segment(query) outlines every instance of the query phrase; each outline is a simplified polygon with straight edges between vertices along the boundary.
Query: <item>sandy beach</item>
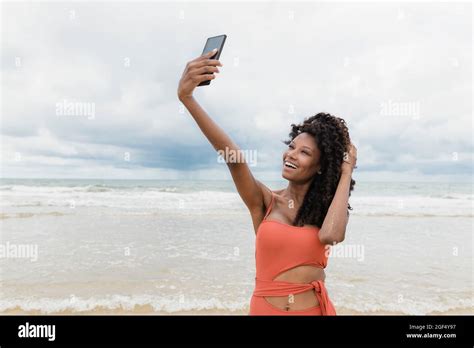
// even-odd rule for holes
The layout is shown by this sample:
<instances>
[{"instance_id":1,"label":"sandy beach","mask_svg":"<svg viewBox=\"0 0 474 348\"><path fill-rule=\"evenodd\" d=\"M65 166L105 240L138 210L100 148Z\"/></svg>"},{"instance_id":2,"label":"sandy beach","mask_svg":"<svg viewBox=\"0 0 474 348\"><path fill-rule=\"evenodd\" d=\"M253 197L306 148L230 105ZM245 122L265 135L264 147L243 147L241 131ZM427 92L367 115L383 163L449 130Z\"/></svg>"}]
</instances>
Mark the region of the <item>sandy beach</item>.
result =
<instances>
[{"instance_id":1,"label":"sandy beach","mask_svg":"<svg viewBox=\"0 0 474 348\"><path fill-rule=\"evenodd\" d=\"M52 313L46 313L49 315L161 315L165 316L182 315L235 315L244 316L248 315L247 311L242 310L236 311L207 310L185 311L180 311L175 313L155 312L151 306L136 306L133 310L115 309L98 308L93 311L76 312L68 311L63 311ZM372 312L359 312L343 308L337 309L337 315L352 316L381 315L407 315L401 312L376 311ZM425 315L474 315L473 311L466 309L460 308L442 312L433 312ZM24 311L19 308L16 308L0 313L0 315L44 315L46 314L39 311Z\"/></svg>"},{"instance_id":2,"label":"sandy beach","mask_svg":"<svg viewBox=\"0 0 474 348\"><path fill-rule=\"evenodd\" d=\"M2 277L0 281L0 315L33 314L95 315L99 314L152 315L247 315L255 280L255 239L250 218L231 182L127 181L12 181L0 185L2 204L0 215L2 256L0 262ZM469 187L461 184L419 183L359 183L358 191L350 203L355 207L350 217L345 241L329 259L326 271L327 289L339 315L437 315L472 314L472 242L472 194ZM280 188L282 184L275 181L269 187ZM447 245L445 231L452 231Z\"/></svg>"}]
</instances>

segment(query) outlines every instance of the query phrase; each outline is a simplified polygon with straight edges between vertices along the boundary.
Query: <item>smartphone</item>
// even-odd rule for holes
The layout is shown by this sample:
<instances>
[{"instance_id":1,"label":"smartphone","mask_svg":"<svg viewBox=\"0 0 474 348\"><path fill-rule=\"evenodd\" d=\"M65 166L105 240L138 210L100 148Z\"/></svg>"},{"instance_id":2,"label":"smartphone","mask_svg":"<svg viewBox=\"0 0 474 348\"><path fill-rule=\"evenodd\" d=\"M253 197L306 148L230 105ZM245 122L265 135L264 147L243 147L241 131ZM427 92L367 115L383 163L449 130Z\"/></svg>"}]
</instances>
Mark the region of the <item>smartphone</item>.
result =
<instances>
[{"instance_id":1,"label":"smartphone","mask_svg":"<svg viewBox=\"0 0 474 348\"><path fill-rule=\"evenodd\" d=\"M204 48L202 54L203 55L211 51L215 48L219 49L218 50L215 55L209 58L212 59L219 59L226 39L226 35L218 35L220 36L216 36L208 38ZM205 80L207 81L202 81L198 86L210 85L211 80Z\"/></svg>"}]
</instances>

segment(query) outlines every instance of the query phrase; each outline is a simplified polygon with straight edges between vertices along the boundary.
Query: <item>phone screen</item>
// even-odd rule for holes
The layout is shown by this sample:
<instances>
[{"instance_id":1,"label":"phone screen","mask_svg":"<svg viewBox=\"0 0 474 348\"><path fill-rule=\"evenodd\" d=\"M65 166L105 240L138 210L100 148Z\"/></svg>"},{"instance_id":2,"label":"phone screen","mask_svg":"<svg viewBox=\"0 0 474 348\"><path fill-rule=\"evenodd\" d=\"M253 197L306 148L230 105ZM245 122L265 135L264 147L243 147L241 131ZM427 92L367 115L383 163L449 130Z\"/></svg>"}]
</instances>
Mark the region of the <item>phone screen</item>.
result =
<instances>
[{"instance_id":1,"label":"phone screen","mask_svg":"<svg viewBox=\"0 0 474 348\"><path fill-rule=\"evenodd\" d=\"M202 54L204 54L211 51L215 48L219 49L217 50L219 51L215 55L210 58L213 59L218 59L223 48L226 37L226 35L220 35L214 37L208 38L203 51Z\"/></svg>"}]
</instances>

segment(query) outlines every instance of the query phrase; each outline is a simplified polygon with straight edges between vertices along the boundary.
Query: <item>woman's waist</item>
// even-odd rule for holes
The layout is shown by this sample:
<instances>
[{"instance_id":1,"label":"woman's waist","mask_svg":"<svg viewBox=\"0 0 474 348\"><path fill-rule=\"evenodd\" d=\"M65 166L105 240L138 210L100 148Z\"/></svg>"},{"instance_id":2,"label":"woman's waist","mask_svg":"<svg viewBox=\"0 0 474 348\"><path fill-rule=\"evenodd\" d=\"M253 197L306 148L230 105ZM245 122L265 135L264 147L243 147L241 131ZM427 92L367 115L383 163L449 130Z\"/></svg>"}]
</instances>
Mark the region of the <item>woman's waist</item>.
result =
<instances>
[{"instance_id":1,"label":"woman's waist","mask_svg":"<svg viewBox=\"0 0 474 348\"><path fill-rule=\"evenodd\" d=\"M299 265L288 269L280 270L271 269L271 267L266 268L264 267L261 268L257 267L256 275L256 279L267 281L280 281L287 282L304 284L308 284L314 281L320 280L324 281L326 277L325 270L321 265L315 264L307 264L303 265Z\"/></svg>"},{"instance_id":2,"label":"woman's waist","mask_svg":"<svg viewBox=\"0 0 474 348\"><path fill-rule=\"evenodd\" d=\"M314 279L310 281L294 281L265 279L261 279L257 277L255 279L255 287L252 295L261 296L286 296L291 294L294 295L306 292L312 289L319 293L325 289L325 284L324 280L320 279Z\"/></svg>"},{"instance_id":3,"label":"woman's waist","mask_svg":"<svg viewBox=\"0 0 474 348\"><path fill-rule=\"evenodd\" d=\"M283 271L271 279L275 280L284 281L298 283L310 283L313 281L320 280L324 281L326 277L324 268L316 265L302 265Z\"/></svg>"}]
</instances>

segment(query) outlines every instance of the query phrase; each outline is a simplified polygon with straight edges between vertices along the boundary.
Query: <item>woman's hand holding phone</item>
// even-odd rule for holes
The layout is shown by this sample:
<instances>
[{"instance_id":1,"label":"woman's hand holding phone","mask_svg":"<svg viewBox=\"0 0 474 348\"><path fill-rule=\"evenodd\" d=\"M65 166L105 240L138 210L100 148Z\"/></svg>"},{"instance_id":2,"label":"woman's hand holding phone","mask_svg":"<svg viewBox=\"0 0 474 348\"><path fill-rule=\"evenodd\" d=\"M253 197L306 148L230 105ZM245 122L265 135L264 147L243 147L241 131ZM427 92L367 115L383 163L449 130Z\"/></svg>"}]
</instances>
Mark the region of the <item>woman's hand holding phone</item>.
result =
<instances>
[{"instance_id":1,"label":"woman's hand holding phone","mask_svg":"<svg viewBox=\"0 0 474 348\"><path fill-rule=\"evenodd\" d=\"M194 90L202 81L211 80L215 78L214 73L218 73L220 72L217 66L223 66L218 59L209 59L216 54L217 50L213 50L192 60L187 63L184 71L180 80L177 93L180 100L184 98L191 97Z\"/></svg>"}]
</instances>

